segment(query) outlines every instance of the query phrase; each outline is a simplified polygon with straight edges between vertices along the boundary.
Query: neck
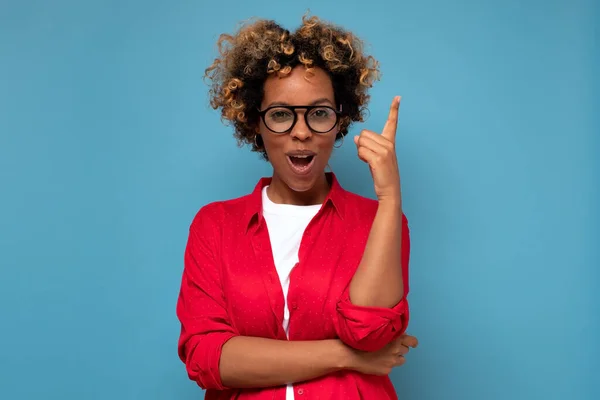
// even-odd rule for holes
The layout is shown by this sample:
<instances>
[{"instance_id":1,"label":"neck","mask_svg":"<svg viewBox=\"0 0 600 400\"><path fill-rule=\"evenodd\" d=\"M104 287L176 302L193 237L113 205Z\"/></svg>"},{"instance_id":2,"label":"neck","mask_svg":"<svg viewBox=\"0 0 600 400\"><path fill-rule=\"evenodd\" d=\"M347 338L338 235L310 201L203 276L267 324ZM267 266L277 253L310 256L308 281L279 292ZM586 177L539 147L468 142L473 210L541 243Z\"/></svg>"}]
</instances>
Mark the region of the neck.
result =
<instances>
[{"instance_id":1,"label":"neck","mask_svg":"<svg viewBox=\"0 0 600 400\"><path fill-rule=\"evenodd\" d=\"M311 189L301 192L296 191L291 188L274 173L270 184L267 189L267 193L271 201L281 204L302 205L314 205L323 203L330 189L330 184L324 172Z\"/></svg>"}]
</instances>

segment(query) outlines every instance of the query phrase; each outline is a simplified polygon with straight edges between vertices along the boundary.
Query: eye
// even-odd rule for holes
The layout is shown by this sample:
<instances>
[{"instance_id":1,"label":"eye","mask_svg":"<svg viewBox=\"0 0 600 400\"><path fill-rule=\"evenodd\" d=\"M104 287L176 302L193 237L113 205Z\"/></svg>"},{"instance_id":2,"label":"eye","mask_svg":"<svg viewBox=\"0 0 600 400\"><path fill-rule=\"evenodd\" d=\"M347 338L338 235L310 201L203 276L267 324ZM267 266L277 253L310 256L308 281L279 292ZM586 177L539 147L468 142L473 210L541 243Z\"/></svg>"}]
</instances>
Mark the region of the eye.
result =
<instances>
[{"instance_id":1,"label":"eye","mask_svg":"<svg viewBox=\"0 0 600 400\"><path fill-rule=\"evenodd\" d=\"M293 119L293 115L290 110L284 109L272 109L274 110L270 110L267 114L267 117L271 120L275 122L279 122L286 121L290 119Z\"/></svg>"},{"instance_id":2,"label":"eye","mask_svg":"<svg viewBox=\"0 0 600 400\"><path fill-rule=\"evenodd\" d=\"M326 119L330 118L334 114L332 109L327 108L316 108L318 109L314 109L311 113L311 118L322 119Z\"/></svg>"}]
</instances>

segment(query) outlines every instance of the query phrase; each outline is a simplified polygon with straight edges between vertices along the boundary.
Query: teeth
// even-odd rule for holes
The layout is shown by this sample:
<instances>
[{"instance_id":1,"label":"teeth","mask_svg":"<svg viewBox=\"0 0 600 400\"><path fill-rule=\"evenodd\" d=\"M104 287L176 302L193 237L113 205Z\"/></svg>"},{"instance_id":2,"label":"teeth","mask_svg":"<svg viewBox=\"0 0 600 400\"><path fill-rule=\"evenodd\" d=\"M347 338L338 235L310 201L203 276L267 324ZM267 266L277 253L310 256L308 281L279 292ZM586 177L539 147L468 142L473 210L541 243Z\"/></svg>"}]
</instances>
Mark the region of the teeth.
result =
<instances>
[{"instance_id":1,"label":"teeth","mask_svg":"<svg viewBox=\"0 0 600 400\"><path fill-rule=\"evenodd\" d=\"M311 156L308 155L296 155L291 157L300 158L307 158Z\"/></svg>"}]
</instances>

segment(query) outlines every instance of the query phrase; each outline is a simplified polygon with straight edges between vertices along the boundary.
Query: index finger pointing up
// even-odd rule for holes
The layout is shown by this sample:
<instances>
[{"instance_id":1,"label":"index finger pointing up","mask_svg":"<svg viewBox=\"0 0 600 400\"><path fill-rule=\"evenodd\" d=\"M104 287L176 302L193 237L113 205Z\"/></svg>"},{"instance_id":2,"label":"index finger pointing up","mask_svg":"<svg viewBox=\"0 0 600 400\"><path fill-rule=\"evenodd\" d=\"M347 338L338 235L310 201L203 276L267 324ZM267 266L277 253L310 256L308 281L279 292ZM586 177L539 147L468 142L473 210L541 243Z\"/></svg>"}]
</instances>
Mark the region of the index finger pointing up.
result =
<instances>
[{"instance_id":1,"label":"index finger pointing up","mask_svg":"<svg viewBox=\"0 0 600 400\"><path fill-rule=\"evenodd\" d=\"M396 96L392 102L389 113L388 118L385 124L382 132L382 136L391 141L395 142L396 133L397 129L398 117L399 109L401 98L401 96Z\"/></svg>"}]
</instances>

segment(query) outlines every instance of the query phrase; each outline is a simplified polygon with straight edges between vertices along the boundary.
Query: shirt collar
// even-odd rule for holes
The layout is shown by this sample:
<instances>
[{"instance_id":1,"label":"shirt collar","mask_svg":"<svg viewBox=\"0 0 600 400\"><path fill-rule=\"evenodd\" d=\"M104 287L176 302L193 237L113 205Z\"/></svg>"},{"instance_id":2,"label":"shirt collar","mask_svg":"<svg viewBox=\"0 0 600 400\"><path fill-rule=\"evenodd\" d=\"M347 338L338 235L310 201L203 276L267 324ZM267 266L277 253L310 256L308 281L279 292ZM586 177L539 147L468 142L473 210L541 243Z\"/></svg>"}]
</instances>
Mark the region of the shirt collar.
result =
<instances>
[{"instance_id":1,"label":"shirt collar","mask_svg":"<svg viewBox=\"0 0 600 400\"><path fill-rule=\"evenodd\" d=\"M251 194L249 195L244 216L244 220L248 230L253 223L261 222L262 218L262 189L271 183L272 179L271 177L264 177L259 180ZM323 207L332 206L336 211L339 217L343 219L345 215L345 195L346 191L342 188L333 172L327 172L326 174L327 178L330 183L330 190L323 203Z\"/></svg>"}]
</instances>

